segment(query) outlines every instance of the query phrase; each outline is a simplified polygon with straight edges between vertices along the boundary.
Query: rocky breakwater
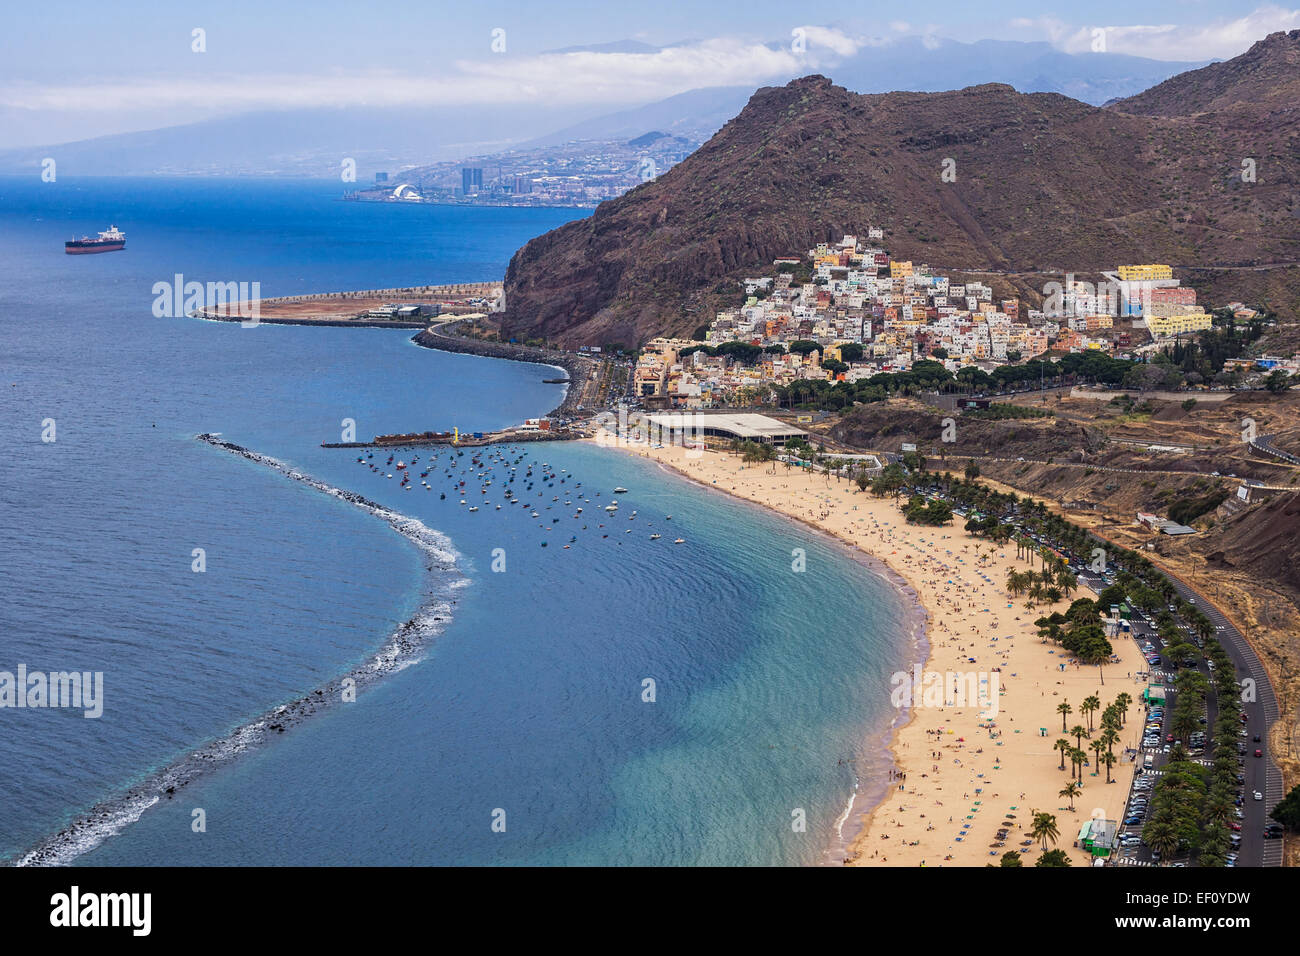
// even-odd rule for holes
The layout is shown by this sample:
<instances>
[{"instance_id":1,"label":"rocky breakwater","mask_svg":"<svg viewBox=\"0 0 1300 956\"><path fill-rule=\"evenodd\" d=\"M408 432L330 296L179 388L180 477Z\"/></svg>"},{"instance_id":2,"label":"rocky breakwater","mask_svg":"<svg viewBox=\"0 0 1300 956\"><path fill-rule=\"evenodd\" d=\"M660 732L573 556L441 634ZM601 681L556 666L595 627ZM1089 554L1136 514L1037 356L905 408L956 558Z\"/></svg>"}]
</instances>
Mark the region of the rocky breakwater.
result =
<instances>
[{"instance_id":1,"label":"rocky breakwater","mask_svg":"<svg viewBox=\"0 0 1300 956\"><path fill-rule=\"evenodd\" d=\"M423 347L451 352L554 366L564 369L570 380L563 402L549 412L547 416L572 418L577 416L577 406L582 402L583 384L589 381L597 366L597 360L577 353L502 342L495 342L454 334L456 321L431 326L413 336L412 341Z\"/></svg>"}]
</instances>

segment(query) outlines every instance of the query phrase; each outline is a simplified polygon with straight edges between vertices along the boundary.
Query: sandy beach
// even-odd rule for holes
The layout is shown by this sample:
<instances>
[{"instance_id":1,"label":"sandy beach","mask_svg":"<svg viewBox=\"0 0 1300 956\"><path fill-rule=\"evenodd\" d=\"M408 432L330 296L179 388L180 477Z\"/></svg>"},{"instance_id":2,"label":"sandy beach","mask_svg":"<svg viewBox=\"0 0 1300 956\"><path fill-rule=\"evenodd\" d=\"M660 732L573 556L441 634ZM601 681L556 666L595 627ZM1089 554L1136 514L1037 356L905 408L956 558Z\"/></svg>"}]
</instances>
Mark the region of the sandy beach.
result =
<instances>
[{"instance_id":1,"label":"sandy beach","mask_svg":"<svg viewBox=\"0 0 1300 956\"><path fill-rule=\"evenodd\" d=\"M846 480L774 463L745 464L733 453L599 441L655 461L709 487L761 505L829 533L885 563L912 586L925 612L929 660L907 662L905 670L935 673L921 694L911 694L913 680L900 680L894 705L908 708L912 696L920 698L891 744L895 762L886 797L877 807L855 807L844 835L858 827L843 857L851 865L916 866L985 866L1011 850L1024 851L1023 864L1032 866L1042 851L1027 835L1034 810L1055 814L1059 837L1049 847L1067 851L1073 865L1087 865L1090 853L1074 845L1081 825L1093 815L1118 820L1135 770L1126 750L1137 747L1141 735L1145 662L1131 638L1112 640L1119 661L1100 668L1074 664L1059 646L1039 639L1033 621L1081 596L1095 596L1085 588L1056 604L1025 608L1025 598L1011 598L1004 587L1009 572L1032 567L1011 544L1003 548L961 531L962 518L943 528L908 525L893 498L876 498ZM1079 705L1094 694L1105 708L1124 690L1132 697L1109 783L1083 737L1091 762L1083 768L1083 790L1072 802L1058 794L1071 781L1071 766L1053 746L1062 734L1061 702L1072 706L1065 728L1090 725ZM932 682L956 674L971 691L951 707ZM1096 739L1101 711L1090 718Z\"/></svg>"}]
</instances>

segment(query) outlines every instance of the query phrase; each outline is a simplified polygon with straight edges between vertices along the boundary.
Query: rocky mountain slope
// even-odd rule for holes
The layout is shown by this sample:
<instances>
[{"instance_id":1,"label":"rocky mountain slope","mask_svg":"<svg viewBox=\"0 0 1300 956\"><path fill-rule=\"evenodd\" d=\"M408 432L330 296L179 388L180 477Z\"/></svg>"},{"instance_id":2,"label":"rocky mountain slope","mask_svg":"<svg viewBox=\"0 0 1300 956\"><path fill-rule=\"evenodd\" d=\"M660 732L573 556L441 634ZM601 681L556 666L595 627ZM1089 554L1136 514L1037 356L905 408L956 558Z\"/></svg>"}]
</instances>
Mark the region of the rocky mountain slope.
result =
<instances>
[{"instance_id":1,"label":"rocky mountain slope","mask_svg":"<svg viewBox=\"0 0 1300 956\"><path fill-rule=\"evenodd\" d=\"M594 214L534 239L515 255L507 272L504 332L566 344L639 343L657 334L688 335L722 306L738 301L737 277L771 271L772 259L881 224L892 254L949 269L989 271L994 285L1035 300L1053 272L1087 273L1125 262L1169 262L1180 267L1211 301L1265 301L1284 315L1300 307L1300 265L1300 244L1300 112L1280 106L1260 122L1260 91L1287 84L1300 44L1298 33L1273 35L1232 61L1181 75L1141 95L1102 110L1056 94L1022 94L996 83L943 93L854 94L817 75L757 91L742 111L700 149L666 174L598 207ZM1186 98L1179 83L1206 91L1210 104L1226 104L1213 115L1154 115L1160 104ZM1256 182L1241 178L1243 157L1256 161ZM955 181L942 178L946 159L955 163Z\"/></svg>"}]
</instances>

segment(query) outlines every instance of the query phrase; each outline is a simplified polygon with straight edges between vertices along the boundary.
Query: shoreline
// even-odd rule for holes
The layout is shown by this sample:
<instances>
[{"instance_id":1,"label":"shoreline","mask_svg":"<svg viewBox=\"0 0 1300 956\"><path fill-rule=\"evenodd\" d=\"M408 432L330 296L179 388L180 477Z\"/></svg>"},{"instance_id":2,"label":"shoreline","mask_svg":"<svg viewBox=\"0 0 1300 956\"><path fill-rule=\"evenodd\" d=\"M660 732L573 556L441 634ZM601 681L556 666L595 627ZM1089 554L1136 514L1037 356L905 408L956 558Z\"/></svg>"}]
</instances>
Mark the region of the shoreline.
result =
<instances>
[{"instance_id":1,"label":"shoreline","mask_svg":"<svg viewBox=\"0 0 1300 956\"><path fill-rule=\"evenodd\" d=\"M915 720L917 708L907 705L883 730L869 736L855 760L854 773L857 782L842 822L837 825L837 832L821 853L821 865L841 866L854 845L867 830L876 811L888 795L887 780L881 781L878 788L873 787L864 763L872 753L883 755L885 762L895 767L900 763L895 749L900 734ZM849 560L867 569L868 573L880 578L901 598L907 638L903 642L912 659L930 661L932 653L928 635L931 621L931 612L912 583L885 560L819 525L778 511L778 517L791 519L839 551ZM768 514L774 511L753 500L705 483L698 478L663 461L656 461L659 469L712 491L719 492L749 507L754 507ZM879 797L866 803L872 789L880 789ZM598 444L598 439L583 439Z\"/></svg>"},{"instance_id":2,"label":"shoreline","mask_svg":"<svg viewBox=\"0 0 1300 956\"><path fill-rule=\"evenodd\" d=\"M1115 641L1117 660L1101 670L1081 667L1039 637L1031 619L1068 607L1069 600L1035 607L1028 615L1001 587L1007 571L1027 568L1025 561L957 528L908 525L892 499L877 499L836 478L742 463L737 456L710 450L688 457L680 446L655 447L608 438L585 439L648 459L693 481L822 532L859 555L888 569L886 576L914 606L922 630L913 640L918 673L971 674L966 665L986 668L986 685L998 691L989 708L929 700L895 705L900 712L886 728L870 731L856 769L859 784L838 835L833 832L822 857L826 862L853 865L982 866L1015 849L1031 864L1039 846L1024 847L1031 808L1055 814L1060 835L1053 848L1064 850L1073 865L1088 865L1090 852L1073 845L1076 830L1093 814L1119 820L1135 767L1127 748L1136 747L1141 721L1140 686L1131 675L1147 669L1132 639ZM1089 695L1108 705L1121 690L1135 698L1114 752L1118 758L1108 786L1090 764L1083 775L1084 789L1069 808L1058 793L1072 777L1058 767L1053 722L1062 718L1054 709L1061 698L1076 707ZM944 787L955 776L970 810L951 813L945 832L936 825ZM1008 805L991 850L980 843L978 825L991 818L995 802ZM887 779L868 779L864 773L882 735L889 758Z\"/></svg>"}]
</instances>

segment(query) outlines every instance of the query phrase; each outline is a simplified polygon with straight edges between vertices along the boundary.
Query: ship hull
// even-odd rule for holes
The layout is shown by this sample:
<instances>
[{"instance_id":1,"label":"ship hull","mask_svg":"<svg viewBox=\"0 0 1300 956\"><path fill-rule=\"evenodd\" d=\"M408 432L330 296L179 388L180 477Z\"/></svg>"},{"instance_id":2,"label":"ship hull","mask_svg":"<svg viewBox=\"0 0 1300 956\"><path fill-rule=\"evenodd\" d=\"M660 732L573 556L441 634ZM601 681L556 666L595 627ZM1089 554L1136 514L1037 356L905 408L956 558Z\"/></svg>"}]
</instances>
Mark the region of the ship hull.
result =
<instances>
[{"instance_id":1,"label":"ship hull","mask_svg":"<svg viewBox=\"0 0 1300 956\"><path fill-rule=\"evenodd\" d=\"M65 243L65 253L71 255L94 254L125 250L125 241L120 242L96 243L83 244L79 243Z\"/></svg>"}]
</instances>

